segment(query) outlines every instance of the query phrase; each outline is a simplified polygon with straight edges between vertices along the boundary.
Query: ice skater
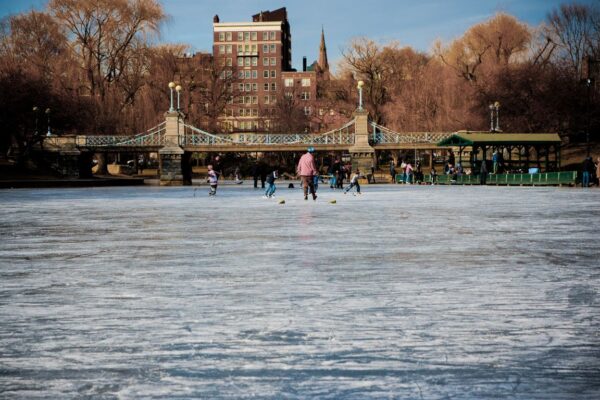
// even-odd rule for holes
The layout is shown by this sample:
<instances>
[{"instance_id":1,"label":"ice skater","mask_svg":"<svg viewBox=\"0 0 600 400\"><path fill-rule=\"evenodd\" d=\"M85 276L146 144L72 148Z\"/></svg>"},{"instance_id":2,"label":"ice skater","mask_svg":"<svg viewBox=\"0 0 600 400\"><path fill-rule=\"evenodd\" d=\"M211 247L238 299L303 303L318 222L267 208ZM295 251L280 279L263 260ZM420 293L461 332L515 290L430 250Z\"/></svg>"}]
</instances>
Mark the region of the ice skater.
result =
<instances>
[{"instance_id":1,"label":"ice skater","mask_svg":"<svg viewBox=\"0 0 600 400\"><path fill-rule=\"evenodd\" d=\"M360 187L360 185L358 181L359 178L364 178L364 176L360 174L360 170L359 172L358 168L352 176L350 182L350 184L345 188L343 193L345 194L349 191L354 187L356 187L356 194L361 194Z\"/></svg>"},{"instance_id":2,"label":"ice skater","mask_svg":"<svg viewBox=\"0 0 600 400\"><path fill-rule=\"evenodd\" d=\"M207 181L210 185L209 197L210 196L215 196L216 194L218 183L218 175L216 171L215 172L212 165L207 165L208 173Z\"/></svg>"},{"instance_id":3,"label":"ice skater","mask_svg":"<svg viewBox=\"0 0 600 400\"><path fill-rule=\"evenodd\" d=\"M315 193L317 192L319 183L320 182L324 183L324 179L320 176L318 170L316 174L316 175L313 176L313 182Z\"/></svg>"},{"instance_id":4,"label":"ice skater","mask_svg":"<svg viewBox=\"0 0 600 400\"><path fill-rule=\"evenodd\" d=\"M270 198L274 197L274 193L276 190L275 181L278 177L278 170L276 169L269 174L268 174L266 178L267 188L265 192L264 198Z\"/></svg>"},{"instance_id":5,"label":"ice skater","mask_svg":"<svg viewBox=\"0 0 600 400\"><path fill-rule=\"evenodd\" d=\"M243 182L242 178L241 180L240 170L239 166L236 166L234 173L235 179L235 183L238 184L242 184Z\"/></svg>"},{"instance_id":6,"label":"ice skater","mask_svg":"<svg viewBox=\"0 0 600 400\"><path fill-rule=\"evenodd\" d=\"M307 151L300 159L298 163L296 171L299 176L300 176L303 188L304 200L307 200L309 191L314 201L317 197L314 186L313 177L318 174L318 171L315 162L313 154L315 150L313 146L310 146Z\"/></svg>"}]
</instances>

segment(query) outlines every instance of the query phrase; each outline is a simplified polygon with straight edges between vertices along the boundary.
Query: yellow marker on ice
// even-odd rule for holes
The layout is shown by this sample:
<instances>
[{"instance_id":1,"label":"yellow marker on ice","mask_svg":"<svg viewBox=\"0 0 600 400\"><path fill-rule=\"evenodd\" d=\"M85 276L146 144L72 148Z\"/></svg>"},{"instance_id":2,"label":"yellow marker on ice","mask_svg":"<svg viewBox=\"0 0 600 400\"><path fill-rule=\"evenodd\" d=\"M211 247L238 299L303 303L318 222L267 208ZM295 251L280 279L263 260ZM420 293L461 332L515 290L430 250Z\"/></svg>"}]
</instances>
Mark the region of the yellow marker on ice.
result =
<instances>
[{"instance_id":1,"label":"yellow marker on ice","mask_svg":"<svg viewBox=\"0 0 600 400\"><path fill-rule=\"evenodd\" d=\"M285 204L285 201L286 200L282 199L281 200L280 199L278 203L281 204Z\"/></svg>"},{"instance_id":2,"label":"yellow marker on ice","mask_svg":"<svg viewBox=\"0 0 600 400\"><path fill-rule=\"evenodd\" d=\"M330 200L331 205L332 204L336 204L338 202L334 199L332 200Z\"/></svg>"}]
</instances>

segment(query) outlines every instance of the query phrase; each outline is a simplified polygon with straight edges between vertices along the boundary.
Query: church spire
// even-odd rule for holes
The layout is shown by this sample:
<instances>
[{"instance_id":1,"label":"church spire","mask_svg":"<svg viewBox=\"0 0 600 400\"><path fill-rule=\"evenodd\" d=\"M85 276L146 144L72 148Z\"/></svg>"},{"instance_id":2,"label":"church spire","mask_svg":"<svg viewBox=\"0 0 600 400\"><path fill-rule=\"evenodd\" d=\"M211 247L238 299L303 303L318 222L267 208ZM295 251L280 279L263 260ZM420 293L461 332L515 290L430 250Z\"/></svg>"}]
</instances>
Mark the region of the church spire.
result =
<instances>
[{"instance_id":1,"label":"church spire","mask_svg":"<svg viewBox=\"0 0 600 400\"><path fill-rule=\"evenodd\" d=\"M321 38L318 63L320 71L325 75L329 75L329 67L325 42L324 32L324 28L322 26Z\"/></svg>"}]
</instances>

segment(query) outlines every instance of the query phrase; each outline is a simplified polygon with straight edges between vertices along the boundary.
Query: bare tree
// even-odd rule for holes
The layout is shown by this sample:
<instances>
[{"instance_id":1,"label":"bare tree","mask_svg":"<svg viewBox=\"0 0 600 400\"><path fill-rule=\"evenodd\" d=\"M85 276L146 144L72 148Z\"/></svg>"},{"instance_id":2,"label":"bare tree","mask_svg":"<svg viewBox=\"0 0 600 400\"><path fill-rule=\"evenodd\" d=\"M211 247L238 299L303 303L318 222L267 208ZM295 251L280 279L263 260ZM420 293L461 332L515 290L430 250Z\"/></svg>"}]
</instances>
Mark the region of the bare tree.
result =
<instances>
[{"instance_id":1,"label":"bare tree","mask_svg":"<svg viewBox=\"0 0 600 400\"><path fill-rule=\"evenodd\" d=\"M548 16L547 33L548 40L554 43L558 46L558 50L554 54L558 61L566 64L571 70L576 80L582 79L582 61L585 56L589 56L597 60L600 58L600 8L587 5L576 3L562 4L558 9L553 10Z\"/></svg>"}]
</instances>

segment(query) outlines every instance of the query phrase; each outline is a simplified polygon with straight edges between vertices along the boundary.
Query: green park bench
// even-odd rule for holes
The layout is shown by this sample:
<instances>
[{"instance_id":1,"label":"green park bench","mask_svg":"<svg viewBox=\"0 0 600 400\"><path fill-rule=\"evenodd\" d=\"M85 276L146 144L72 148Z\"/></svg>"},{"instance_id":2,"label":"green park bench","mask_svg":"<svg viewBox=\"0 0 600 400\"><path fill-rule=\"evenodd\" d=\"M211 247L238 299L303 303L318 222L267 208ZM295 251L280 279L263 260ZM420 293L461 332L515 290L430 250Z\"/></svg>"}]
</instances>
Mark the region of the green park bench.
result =
<instances>
[{"instance_id":1,"label":"green park bench","mask_svg":"<svg viewBox=\"0 0 600 400\"><path fill-rule=\"evenodd\" d=\"M546 186L555 185L560 186L564 185L573 186L577 185L577 171L563 171L559 172L554 172L530 174L489 174L487 178L487 185L529 186ZM437 175L436 184L478 185L480 181L479 175L464 175L458 176L455 182L451 182L451 175ZM423 182L427 184L431 183L431 175L424 175ZM401 183L401 176L397 176L396 181Z\"/></svg>"}]
</instances>

